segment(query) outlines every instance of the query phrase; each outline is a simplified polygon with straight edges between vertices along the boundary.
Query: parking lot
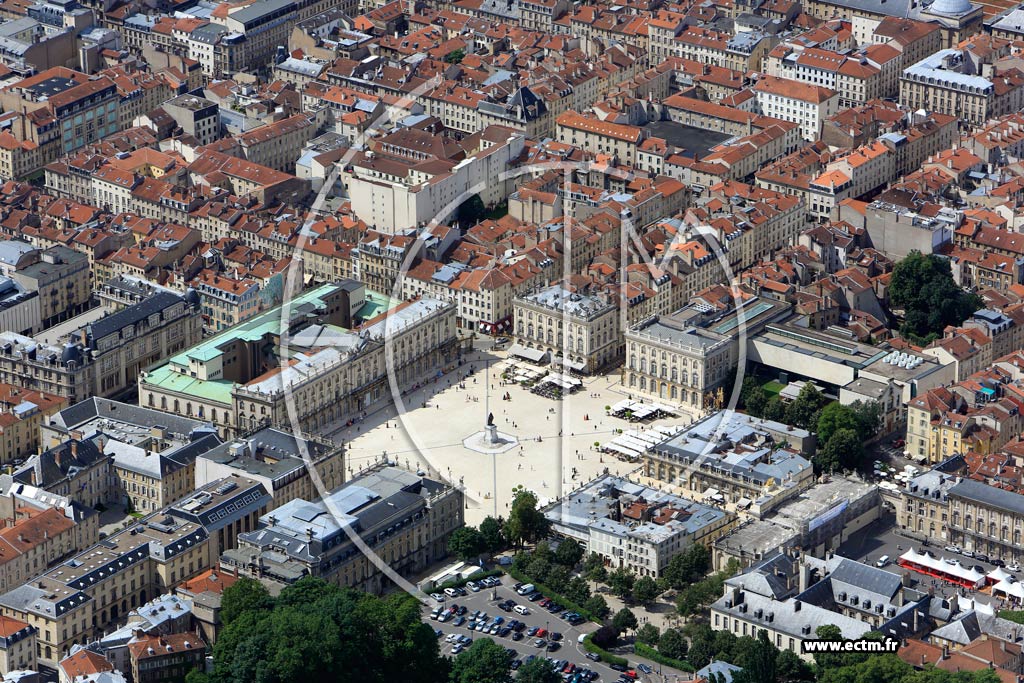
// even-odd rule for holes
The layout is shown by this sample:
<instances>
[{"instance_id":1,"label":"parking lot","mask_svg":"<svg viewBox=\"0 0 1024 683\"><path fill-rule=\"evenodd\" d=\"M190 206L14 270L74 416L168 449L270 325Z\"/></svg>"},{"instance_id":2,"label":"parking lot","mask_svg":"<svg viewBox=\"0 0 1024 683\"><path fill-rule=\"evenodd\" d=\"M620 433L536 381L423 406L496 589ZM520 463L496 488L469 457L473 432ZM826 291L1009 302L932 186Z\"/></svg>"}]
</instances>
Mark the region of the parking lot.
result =
<instances>
[{"instance_id":1,"label":"parking lot","mask_svg":"<svg viewBox=\"0 0 1024 683\"><path fill-rule=\"evenodd\" d=\"M576 627L566 622L561 615L552 614L515 592L512 587L514 583L508 577L504 577L502 585L494 588L485 588L476 593L467 591L467 595L453 598L447 596L442 604L445 608L455 605L466 607L467 622L457 627L452 619L442 623L430 618L430 612L437 603L424 608L424 621L433 628L443 632L439 643L443 654L451 655L455 644L445 640L450 633L465 636L473 640L485 637L516 651L516 657L522 660L531 655L539 657L550 657L557 661L565 660L579 667L598 672L597 683L613 683L622 675L602 662L594 662L586 657L586 651L578 641L580 635L593 632L598 626L592 622L583 622ZM488 624L498 615L507 622L513 619L523 622L527 626L521 631L523 638L515 642L511 636L487 635L468 630L468 618L477 609L488 614ZM640 681L662 683L680 672L665 670L659 676L659 665L631 654L627 657L631 668L642 663L653 668L653 673L646 675L640 670L636 671ZM540 628L561 634L560 646L554 653L535 645L537 638L526 635L531 628ZM497 604L510 599L530 610L527 616L501 610ZM545 641L550 642L549 636Z\"/></svg>"}]
</instances>

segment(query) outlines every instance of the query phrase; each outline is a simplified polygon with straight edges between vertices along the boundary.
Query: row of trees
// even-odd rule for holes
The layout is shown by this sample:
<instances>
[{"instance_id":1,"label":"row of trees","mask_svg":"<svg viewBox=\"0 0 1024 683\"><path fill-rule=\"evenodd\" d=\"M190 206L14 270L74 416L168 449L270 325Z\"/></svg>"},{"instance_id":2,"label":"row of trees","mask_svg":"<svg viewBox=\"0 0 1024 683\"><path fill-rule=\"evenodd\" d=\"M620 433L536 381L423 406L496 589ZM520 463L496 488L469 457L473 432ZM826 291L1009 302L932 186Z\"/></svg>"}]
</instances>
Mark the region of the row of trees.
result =
<instances>
[{"instance_id":1,"label":"row of trees","mask_svg":"<svg viewBox=\"0 0 1024 683\"><path fill-rule=\"evenodd\" d=\"M627 569L621 568L609 572L605 566L603 558L595 553L588 556L584 564L583 573L589 580L607 584L614 594L623 599L639 604L646 604L652 601L667 589L682 589L702 579L706 574L710 565L710 552L706 546L699 544L693 544L685 551L674 556L660 578L656 580L647 576L638 577Z\"/></svg>"},{"instance_id":2,"label":"row of trees","mask_svg":"<svg viewBox=\"0 0 1024 683\"><path fill-rule=\"evenodd\" d=\"M727 631L715 631L705 623L692 623L683 628L669 628L662 632L652 624L646 624L637 631L636 640L656 648L660 654L673 659L689 662L695 669L700 669L713 661L725 661L745 669L734 676L734 683L782 683L792 681L812 681L815 674L809 665L792 652L778 650L765 636L757 639L748 636L738 637Z\"/></svg>"},{"instance_id":3,"label":"row of trees","mask_svg":"<svg viewBox=\"0 0 1024 683\"><path fill-rule=\"evenodd\" d=\"M468 525L454 531L449 540L448 547L450 552L465 561L474 560L485 554L494 554L512 546L520 548L525 544L537 542L547 536L550 528L550 523L539 509L537 496L531 491L522 486L517 486L513 491L513 497L508 518L504 519L491 516L486 517L477 528Z\"/></svg>"},{"instance_id":4,"label":"row of trees","mask_svg":"<svg viewBox=\"0 0 1024 683\"><path fill-rule=\"evenodd\" d=\"M677 594L676 605L679 614L686 617L693 616L700 613L721 596L723 592L725 580L736 574L740 567L737 560L731 559L725 569L703 579L692 583L688 585Z\"/></svg>"},{"instance_id":5,"label":"row of trees","mask_svg":"<svg viewBox=\"0 0 1024 683\"><path fill-rule=\"evenodd\" d=\"M586 579L572 573L583 557L584 551L581 545L573 539L564 539L553 552L546 541L539 541L531 553L520 552L515 555L512 569L527 576L533 581L556 589L563 596L596 617L603 618L609 614L610 610L604 598L599 595L593 595Z\"/></svg>"}]
</instances>

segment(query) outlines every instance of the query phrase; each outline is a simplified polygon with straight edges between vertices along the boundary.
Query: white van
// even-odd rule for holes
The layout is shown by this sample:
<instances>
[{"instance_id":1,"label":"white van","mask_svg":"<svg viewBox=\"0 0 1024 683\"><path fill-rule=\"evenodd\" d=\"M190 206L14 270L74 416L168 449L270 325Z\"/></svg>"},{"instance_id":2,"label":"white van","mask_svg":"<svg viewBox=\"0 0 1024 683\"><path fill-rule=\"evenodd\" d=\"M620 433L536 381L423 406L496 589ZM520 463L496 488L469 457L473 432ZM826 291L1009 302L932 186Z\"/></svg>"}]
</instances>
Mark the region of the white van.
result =
<instances>
[{"instance_id":1,"label":"white van","mask_svg":"<svg viewBox=\"0 0 1024 683\"><path fill-rule=\"evenodd\" d=\"M526 584L522 586L517 591L519 595L527 595L535 590L535 586L532 584Z\"/></svg>"},{"instance_id":2,"label":"white van","mask_svg":"<svg viewBox=\"0 0 1024 683\"><path fill-rule=\"evenodd\" d=\"M889 564L891 558L887 555L883 555L878 559L876 563L876 567L884 567Z\"/></svg>"},{"instance_id":3,"label":"white van","mask_svg":"<svg viewBox=\"0 0 1024 683\"><path fill-rule=\"evenodd\" d=\"M458 592L453 588L447 588L443 591L448 597L453 598L458 596Z\"/></svg>"}]
</instances>

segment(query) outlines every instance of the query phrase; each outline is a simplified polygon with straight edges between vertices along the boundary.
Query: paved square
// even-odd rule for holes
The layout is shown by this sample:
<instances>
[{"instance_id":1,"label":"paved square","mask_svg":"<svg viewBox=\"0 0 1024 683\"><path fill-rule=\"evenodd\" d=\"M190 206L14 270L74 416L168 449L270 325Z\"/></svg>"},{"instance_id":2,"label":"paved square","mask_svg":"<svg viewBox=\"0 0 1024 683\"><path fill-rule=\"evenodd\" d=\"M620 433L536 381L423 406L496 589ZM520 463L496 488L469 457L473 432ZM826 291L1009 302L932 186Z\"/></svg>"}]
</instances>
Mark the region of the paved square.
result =
<instances>
[{"instance_id":1,"label":"paved square","mask_svg":"<svg viewBox=\"0 0 1024 683\"><path fill-rule=\"evenodd\" d=\"M385 456L409 469L418 469L464 485L468 504L466 523L476 525L488 514L506 515L513 488L519 483L536 492L543 505L607 470L624 475L639 468L640 464L622 461L594 449L595 442L605 443L615 437L614 430L636 428L642 426L606 415L605 408L627 397L620 384L618 373L584 378L583 389L561 400L540 397L521 385L502 381L501 372L507 358L504 351L478 350L466 355L461 368L404 397L405 412L397 418L394 406L370 415L357 425L330 432L333 439L347 443L346 462L355 471ZM490 411L499 432L518 438L519 445L503 453L486 454L467 449L463 442L482 431ZM687 416L656 421L650 424L689 424ZM489 362L488 377L490 383L489 402L483 375L485 362Z\"/></svg>"}]
</instances>

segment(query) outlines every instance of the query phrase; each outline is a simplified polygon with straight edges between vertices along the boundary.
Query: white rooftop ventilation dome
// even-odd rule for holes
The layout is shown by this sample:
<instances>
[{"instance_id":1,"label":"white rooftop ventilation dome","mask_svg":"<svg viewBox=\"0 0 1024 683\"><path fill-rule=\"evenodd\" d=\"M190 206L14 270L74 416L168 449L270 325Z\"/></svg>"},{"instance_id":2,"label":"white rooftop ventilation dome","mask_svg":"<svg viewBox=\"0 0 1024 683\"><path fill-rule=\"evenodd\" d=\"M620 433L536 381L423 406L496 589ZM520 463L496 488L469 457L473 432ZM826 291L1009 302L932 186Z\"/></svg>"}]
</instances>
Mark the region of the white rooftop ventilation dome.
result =
<instances>
[{"instance_id":1,"label":"white rooftop ventilation dome","mask_svg":"<svg viewBox=\"0 0 1024 683\"><path fill-rule=\"evenodd\" d=\"M972 10L972 6L969 0L935 0L928 9L929 12L950 15L959 15L968 13Z\"/></svg>"}]
</instances>

